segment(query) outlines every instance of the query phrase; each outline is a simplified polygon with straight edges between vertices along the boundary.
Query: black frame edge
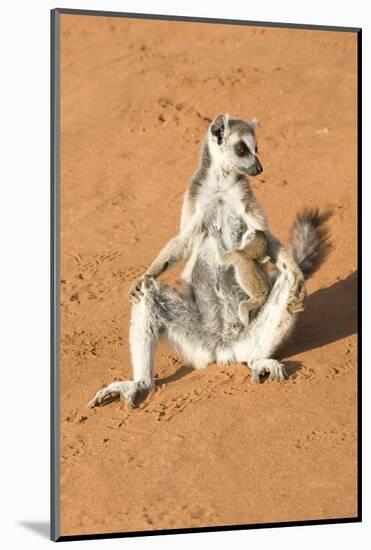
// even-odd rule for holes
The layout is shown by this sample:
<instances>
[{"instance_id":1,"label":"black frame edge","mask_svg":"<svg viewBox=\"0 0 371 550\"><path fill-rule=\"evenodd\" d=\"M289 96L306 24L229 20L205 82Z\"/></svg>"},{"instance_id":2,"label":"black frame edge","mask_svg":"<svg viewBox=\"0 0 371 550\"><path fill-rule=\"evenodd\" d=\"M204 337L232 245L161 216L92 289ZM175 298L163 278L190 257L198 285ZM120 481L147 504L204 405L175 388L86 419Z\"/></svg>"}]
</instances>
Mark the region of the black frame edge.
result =
<instances>
[{"instance_id":1,"label":"black frame edge","mask_svg":"<svg viewBox=\"0 0 371 550\"><path fill-rule=\"evenodd\" d=\"M50 97L50 133L51 137L50 150L51 175L50 188L50 236L51 272L50 290L51 308L50 314L51 348L50 368L51 384L50 405L51 409L50 438L51 443L50 454L50 470L51 480L50 503L50 540L57 541L60 537L60 421L60 398L59 393L60 387L59 364L59 224L59 207L60 203L59 188L59 138L60 80L59 76L60 64L60 23L59 10L51 10L50 58L51 68Z\"/></svg>"},{"instance_id":2,"label":"black frame edge","mask_svg":"<svg viewBox=\"0 0 371 550\"><path fill-rule=\"evenodd\" d=\"M308 30L348 32L357 32L361 29L357 27L333 26L323 25L273 22L216 18L193 16L182 16L128 12L122 12L99 10L92 10L69 8L54 8L61 14L98 16L105 17L119 17L135 19L144 19L186 22L201 23L226 24L234 25L257 26L277 28L288 28Z\"/></svg>"},{"instance_id":3,"label":"black frame edge","mask_svg":"<svg viewBox=\"0 0 371 550\"><path fill-rule=\"evenodd\" d=\"M289 522L268 523L245 525L233 525L192 528L159 530L155 531L144 531L122 532L103 533L79 535L64 535L59 538L57 542L63 542L85 540L91 540L121 538L127 538L149 536L202 533L215 532L224 532L246 530L276 528L281 528L297 526L309 526L339 524L357 523L362 521L357 515L356 517L344 518L295 521Z\"/></svg>"},{"instance_id":4,"label":"black frame edge","mask_svg":"<svg viewBox=\"0 0 371 550\"><path fill-rule=\"evenodd\" d=\"M357 383L357 512L361 522L362 520L362 459L362 29L359 29L357 36L357 223L357 302L357 374L358 378Z\"/></svg>"}]
</instances>

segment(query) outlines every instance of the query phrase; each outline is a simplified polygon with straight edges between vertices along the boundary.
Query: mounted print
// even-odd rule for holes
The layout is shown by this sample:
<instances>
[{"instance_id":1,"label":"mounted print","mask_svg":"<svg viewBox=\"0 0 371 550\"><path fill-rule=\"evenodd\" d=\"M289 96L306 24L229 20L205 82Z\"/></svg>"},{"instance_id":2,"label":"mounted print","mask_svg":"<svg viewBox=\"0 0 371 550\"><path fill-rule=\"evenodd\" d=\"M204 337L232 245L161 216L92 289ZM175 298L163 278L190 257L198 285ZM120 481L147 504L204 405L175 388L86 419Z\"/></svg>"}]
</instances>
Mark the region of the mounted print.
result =
<instances>
[{"instance_id":1,"label":"mounted print","mask_svg":"<svg viewBox=\"0 0 371 550\"><path fill-rule=\"evenodd\" d=\"M360 201L360 29L57 9L52 16L52 539L62 540L360 521L360 366L358 351L357 297Z\"/></svg>"}]
</instances>

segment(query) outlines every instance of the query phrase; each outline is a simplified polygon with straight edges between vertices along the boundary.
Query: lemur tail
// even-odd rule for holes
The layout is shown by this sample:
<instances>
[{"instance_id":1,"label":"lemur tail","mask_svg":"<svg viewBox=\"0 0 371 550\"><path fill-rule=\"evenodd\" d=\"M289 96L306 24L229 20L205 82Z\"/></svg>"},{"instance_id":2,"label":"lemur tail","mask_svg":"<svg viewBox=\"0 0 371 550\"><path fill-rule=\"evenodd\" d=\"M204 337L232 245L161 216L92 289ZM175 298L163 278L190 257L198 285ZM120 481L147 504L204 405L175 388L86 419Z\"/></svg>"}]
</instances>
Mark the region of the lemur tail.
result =
<instances>
[{"instance_id":1,"label":"lemur tail","mask_svg":"<svg viewBox=\"0 0 371 550\"><path fill-rule=\"evenodd\" d=\"M329 236L329 231L326 224L332 213L330 211L321 213L316 209L306 209L298 214L291 230L291 247L294 258L305 276L305 278L309 278L317 270L327 257L332 248Z\"/></svg>"}]
</instances>

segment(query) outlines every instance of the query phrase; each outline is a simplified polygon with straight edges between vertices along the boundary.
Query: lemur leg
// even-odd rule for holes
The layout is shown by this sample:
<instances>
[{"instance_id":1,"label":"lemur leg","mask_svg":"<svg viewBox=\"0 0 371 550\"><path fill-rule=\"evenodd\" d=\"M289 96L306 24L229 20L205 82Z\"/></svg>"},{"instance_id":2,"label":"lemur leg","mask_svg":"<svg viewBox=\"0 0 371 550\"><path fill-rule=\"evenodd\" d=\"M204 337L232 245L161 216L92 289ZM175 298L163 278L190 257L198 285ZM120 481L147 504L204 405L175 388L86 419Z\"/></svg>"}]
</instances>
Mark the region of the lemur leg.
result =
<instances>
[{"instance_id":1,"label":"lemur leg","mask_svg":"<svg viewBox=\"0 0 371 550\"><path fill-rule=\"evenodd\" d=\"M176 289L157 282L151 277L142 288L143 298L132 307L132 314L129 334L133 374L133 380L115 382L100 390L90 402L88 406L93 407L100 404L108 396L116 395L126 403L128 407L133 407L138 393L154 388L154 356L156 345L161 335L166 335L169 341L189 364L196 368L205 367L212 359L211 354L204 350L200 337L202 332L200 316L195 303L181 295Z\"/></svg>"},{"instance_id":2,"label":"lemur leg","mask_svg":"<svg viewBox=\"0 0 371 550\"><path fill-rule=\"evenodd\" d=\"M266 372L270 372L270 378L277 380L284 380L286 376L284 366L277 361L271 358L278 347L286 338L291 332L294 326L296 317L287 310L287 303L292 291L292 288L295 284L295 276L290 272L285 272L278 276L271 291L267 301L262 308L255 319L246 328L234 345L234 351L237 361L247 362L252 372L252 382L258 382L260 376Z\"/></svg>"},{"instance_id":3,"label":"lemur leg","mask_svg":"<svg viewBox=\"0 0 371 550\"><path fill-rule=\"evenodd\" d=\"M264 292L260 294L253 297L251 297L247 300L244 300L239 303L238 314L239 312L239 317L241 321L244 325L249 325L250 312L262 306L265 302L267 300L268 292Z\"/></svg>"},{"instance_id":4,"label":"lemur leg","mask_svg":"<svg viewBox=\"0 0 371 550\"><path fill-rule=\"evenodd\" d=\"M159 328L156 323L151 322L151 316L148 314L145 297L140 301L132 306L132 311L129 334L129 339L131 355L133 376L133 380L121 381L117 381L110 384L97 392L94 398L90 401L89 406L93 407L102 403L106 397L117 396L126 403L127 408L131 408L134 406L135 398L140 391L146 391L154 387L154 380L153 367L154 353L158 337Z\"/></svg>"},{"instance_id":5,"label":"lemur leg","mask_svg":"<svg viewBox=\"0 0 371 550\"><path fill-rule=\"evenodd\" d=\"M304 310L307 293L303 274L295 261L292 253L290 249L283 246L279 240L271 233L267 230L266 234L268 241L268 255L272 258L280 272L291 272L294 276L294 284L291 286L289 298L287 302L287 308L290 313L298 313Z\"/></svg>"},{"instance_id":6,"label":"lemur leg","mask_svg":"<svg viewBox=\"0 0 371 550\"><path fill-rule=\"evenodd\" d=\"M268 298L270 290L270 285L265 274L260 267L256 264L255 260L245 258L239 261L235 270L237 282L249 297L249 299L240 301L238 311L240 320L245 325L249 324L250 314L251 311L258 309L265 303Z\"/></svg>"}]
</instances>

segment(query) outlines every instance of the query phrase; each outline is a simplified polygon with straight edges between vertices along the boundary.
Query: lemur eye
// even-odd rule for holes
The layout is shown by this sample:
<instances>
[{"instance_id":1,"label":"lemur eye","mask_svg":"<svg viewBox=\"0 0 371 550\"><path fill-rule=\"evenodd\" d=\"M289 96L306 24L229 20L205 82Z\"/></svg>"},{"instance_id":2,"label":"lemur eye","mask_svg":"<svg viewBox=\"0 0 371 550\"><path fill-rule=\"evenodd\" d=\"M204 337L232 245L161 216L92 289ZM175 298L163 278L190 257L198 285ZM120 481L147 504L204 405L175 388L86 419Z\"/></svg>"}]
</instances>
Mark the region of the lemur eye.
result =
<instances>
[{"instance_id":1,"label":"lemur eye","mask_svg":"<svg viewBox=\"0 0 371 550\"><path fill-rule=\"evenodd\" d=\"M246 155L250 152L248 147L247 146L243 141L239 141L235 146L235 151L237 155L241 157Z\"/></svg>"}]
</instances>

